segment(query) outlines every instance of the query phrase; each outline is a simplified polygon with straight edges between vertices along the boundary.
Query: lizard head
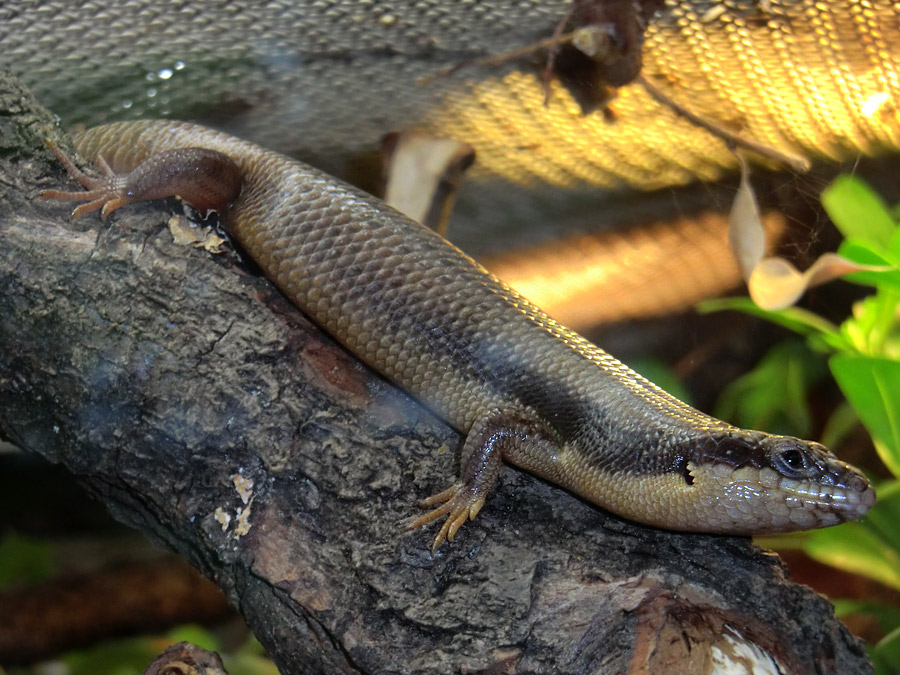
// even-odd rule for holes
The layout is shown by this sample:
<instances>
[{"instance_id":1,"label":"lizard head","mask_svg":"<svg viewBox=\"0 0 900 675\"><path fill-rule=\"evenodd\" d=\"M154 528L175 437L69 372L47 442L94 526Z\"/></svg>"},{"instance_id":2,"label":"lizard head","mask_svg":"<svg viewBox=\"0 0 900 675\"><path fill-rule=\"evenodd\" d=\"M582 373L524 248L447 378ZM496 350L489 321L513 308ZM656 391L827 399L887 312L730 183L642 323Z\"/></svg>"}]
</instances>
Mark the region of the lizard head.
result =
<instances>
[{"instance_id":1,"label":"lizard head","mask_svg":"<svg viewBox=\"0 0 900 675\"><path fill-rule=\"evenodd\" d=\"M782 532L830 526L862 517L875 502L875 491L868 479L859 470L840 460L821 444L789 437L742 430L729 430L708 435L707 441L696 444L689 457L684 459L684 481L714 508L710 531L755 534Z\"/></svg>"}]
</instances>

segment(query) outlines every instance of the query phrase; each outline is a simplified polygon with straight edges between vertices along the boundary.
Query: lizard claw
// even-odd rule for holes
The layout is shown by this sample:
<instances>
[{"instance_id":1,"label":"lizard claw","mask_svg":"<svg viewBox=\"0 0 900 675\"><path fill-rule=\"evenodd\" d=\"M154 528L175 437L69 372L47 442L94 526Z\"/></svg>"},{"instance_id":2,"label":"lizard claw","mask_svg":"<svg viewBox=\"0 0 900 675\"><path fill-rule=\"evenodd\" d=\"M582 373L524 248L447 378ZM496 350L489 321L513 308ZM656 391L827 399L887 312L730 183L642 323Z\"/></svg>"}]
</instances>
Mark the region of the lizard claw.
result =
<instances>
[{"instance_id":1,"label":"lizard claw","mask_svg":"<svg viewBox=\"0 0 900 675\"><path fill-rule=\"evenodd\" d=\"M94 178L84 173L48 138L45 143L72 178L84 187L85 191L66 192L52 189L44 190L40 193L40 198L47 200L77 201L85 202L74 209L71 217L76 218L87 213L100 209L103 218L113 211L129 202L122 193L123 183L102 157L98 157L98 164L105 178Z\"/></svg>"},{"instance_id":2,"label":"lizard claw","mask_svg":"<svg viewBox=\"0 0 900 675\"><path fill-rule=\"evenodd\" d=\"M446 515L447 517L435 538L430 551L434 555L445 540L453 540L456 533L467 520L474 519L484 504L485 499L474 491L461 484L454 484L453 486L420 502L420 506L427 507L440 503L438 507L415 519L406 526L407 530L416 529Z\"/></svg>"}]
</instances>

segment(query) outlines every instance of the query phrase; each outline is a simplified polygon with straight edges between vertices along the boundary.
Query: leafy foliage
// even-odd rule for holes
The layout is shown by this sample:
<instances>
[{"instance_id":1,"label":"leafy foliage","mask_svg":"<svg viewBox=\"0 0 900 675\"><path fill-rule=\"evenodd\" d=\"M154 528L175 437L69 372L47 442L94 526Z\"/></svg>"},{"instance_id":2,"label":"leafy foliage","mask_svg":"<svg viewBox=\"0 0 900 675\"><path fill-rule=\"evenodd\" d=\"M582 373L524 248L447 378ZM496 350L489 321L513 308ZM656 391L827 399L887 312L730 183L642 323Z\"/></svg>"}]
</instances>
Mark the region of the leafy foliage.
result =
<instances>
[{"instance_id":1,"label":"leafy foliage","mask_svg":"<svg viewBox=\"0 0 900 675\"><path fill-rule=\"evenodd\" d=\"M900 591L900 226L900 206L891 208L867 185L853 176L840 176L823 192L822 201L827 212L845 238L837 253L853 262L881 268L849 274L847 280L872 287L874 292L856 304L850 316L838 326L811 312L794 307L772 312L758 308L748 298L722 299L701 304L700 311L735 309L771 320L806 338L807 351L785 346L777 347L755 370L740 380L722 397L723 412L743 422L748 414L756 414L764 427L776 406L785 408L791 433L802 436L807 428L802 392L815 384L805 356L816 352L827 357L827 366L850 406L839 407L826 429L833 438L849 429L848 419L857 418L871 436L880 459L895 478L877 486L878 501L863 520L827 529L767 539L767 543L801 548L818 561L873 579ZM875 603L851 603L837 604L839 611L867 613L877 618L887 636L869 650L879 673L895 673L900 659L900 610Z\"/></svg>"}]
</instances>

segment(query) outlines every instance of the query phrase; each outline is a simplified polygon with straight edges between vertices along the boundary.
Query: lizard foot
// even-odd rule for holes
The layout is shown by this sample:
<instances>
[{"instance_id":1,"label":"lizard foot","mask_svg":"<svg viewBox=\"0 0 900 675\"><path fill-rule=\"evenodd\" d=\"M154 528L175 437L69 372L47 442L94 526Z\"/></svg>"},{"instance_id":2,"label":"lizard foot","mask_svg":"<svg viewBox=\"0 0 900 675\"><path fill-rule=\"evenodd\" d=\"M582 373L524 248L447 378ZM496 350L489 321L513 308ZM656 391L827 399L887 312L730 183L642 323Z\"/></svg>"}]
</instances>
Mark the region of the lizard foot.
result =
<instances>
[{"instance_id":1,"label":"lizard foot","mask_svg":"<svg viewBox=\"0 0 900 675\"><path fill-rule=\"evenodd\" d=\"M85 202L74 209L71 217L76 218L85 214L102 208L101 215L105 217L128 202L123 193L123 184L121 178L113 171L102 157L98 156L97 163L105 177L94 178L84 173L74 165L70 159L51 141L47 139L46 144L73 179L84 187L85 191L72 192L53 190L44 190L39 194L42 199Z\"/></svg>"},{"instance_id":2,"label":"lizard foot","mask_svg":"<svg viewBox=\"0 0 900 675\"><path fill-rule=\"evenodd\" d=\"M427 524L446 515L447 517L435 538L431 548L432 555L436 552L445 540L453 540L456 533L467 520L474 519L484 504L485 496L461 484L454 484L450 488L421 501L419 505L426 508L440 503L440 506L417 518L408 524L406 529L411 530Z\"/></svg>"}]
</instances>

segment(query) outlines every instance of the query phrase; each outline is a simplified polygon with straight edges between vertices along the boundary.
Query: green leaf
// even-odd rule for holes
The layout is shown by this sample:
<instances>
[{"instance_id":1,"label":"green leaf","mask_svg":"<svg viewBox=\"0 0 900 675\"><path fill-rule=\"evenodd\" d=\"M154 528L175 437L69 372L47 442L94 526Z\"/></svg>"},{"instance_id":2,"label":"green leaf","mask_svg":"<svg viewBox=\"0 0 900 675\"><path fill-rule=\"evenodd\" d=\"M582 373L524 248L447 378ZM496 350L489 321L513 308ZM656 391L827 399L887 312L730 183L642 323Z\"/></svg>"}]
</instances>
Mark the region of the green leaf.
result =
<instances>
[{"instance_id":1,"label":"green leaf","mask_svg":"<svg viewBox=\"0 0 900 675\"><path fill-rule=\"evenodd\" d=\"M205 627L195 624L184 624L174 628L168 632L167 636L173 643L182 642L188 642L209 651L219 652L223 648L219 640Z\"/></svg>"},{"instance_id":2,"label":"green leaf","mask_svg":"<svg viewBox=\"0 0 900 675\"><path fill-rule=\"evenodd\" d=\"M869 651L878 674L895 675L900 671L900 628L893 631L883 638L875 647Z\"/></svg>"},{"instance_id":3,"label":"green leaf","mask_svg":"<svg viewBox=\"0 0 900 675\"><path fill-rule=\"evenodd\" d=\"M807 532L803 548L807 555L819 561L849 572L868 577L896 589L900 589L900 532L896 526L900 519L900 481L892 481L877 487L878 500L863 520L821 530Z\"/></svg>"},{"instance_id":4,"label":"green leaf","mask_svg":"<svg viewBox=\"0 0 900 675\"><path fill-rule=\"evenodd\" d=\"M843 240L838 249L838 254L854 262L865 265L884 266L896 266L896 261L895 257L887 251L879 247L875 247L868 242L857 238L848 238Z\"/></svg>"},{"instance_id":5,"label":"green leaf","mask_svg":"<svg viewBox=\"0 0 900 675\"><path fill-rule=\"evenodd\" d=\"M866 600L832 599L835 610L835 614L839 619L855 614L862 614L873 618L877 621L882 632L888 633L900 627L900 607L873 601Z\"/></svg>"},{"instance_id":6,"label":"green leaf","mask_svg":"<svg viewBox=\"0 0 900 675\"><path fill-rule=\"evenodd\" d=\"M221 647L220 641L208 630L198 626L186 625L174 628L165 636L143 636L119 640L111 640L83 650L74 651L64 656L62 660L67 665L69 675L141 675L147 666L160 652L176 642L187 641L219 653L225 664L227 672L233 675L278 675L277 668L263 655L263 651L255 642L232 655L214 647Z\"/></svg>"},{"instance_id":7,"label":"green leaf","mask_svg":"<svg viewBox=\"0 0 900 675\"><path fill-rule=\"evenodd\" d=\"M227 669L228 675L279 675L279 672L273 663L264 656L260 655L240 654L232 656L223 656L223 660Z\"/></svg>"},{"instance_id":8,"label":"green leaf","mask_svg":"<svg viewBox=\"0 0 900 675\"><path fill-rule=\"evenodd\" d=\"M811 532L804 548L805 552L815 560L852 573L868 577L900 591L900 552L891 548L873 531L862 523L846 523L840 526Z\"/></svg>"},{"instance_id":9,"label":"green leaf","mask_svg":"<svg viewBox=\"0 0 900 675\"><path fill-rule=\"evenodd\" d=\"M877 439L873 439L873 443L877 453L882 462L895 477L900 477L900 461L898 461L898 453L896 447L892 448L884 443Z\"/></svg>"},{"instance_id":10,"label":"green leaf","mask_svg":"<svg viewBox=\"0 0 900 675\"><path fill-rule=\"evenodd\" d=\"M867 577L900 591L900 555L885 545L877 536L857 523L848 523L838 527L815 532L806 543L805 552L812 558L820 562L851 573Z\"/></svg>"},{"instance_id":11,"label":"green leaf","mask_svg":"<svg viewBox=\"0 0 900 675\"><path fill-rule=\"evenodd\" d=\"M864 519L864 525L883 540L887 547L900 557L900 528L896 527L900 519L900 481L890 481L875 487L878 497L877 508L873 507Z\"/></svg>"},{"instance_id":12,"label":"green leaf","mask_svg":"<svg viewBox=\"0 0 900 675\"><path fill-rule=\"evenodd\" d=\"M219 652L222 657L229 675L280 675L272 662L265 655L265 651L253 635L249 634L241 645L227 653Z\"/></svg>"},{"instance_id":13,"label":"green leaf","mask_svg":"<svg viewBox=\"0 0 900 675\"><path fill-rule=\"evenodd\" d=\"M837 178L822 192L821 201L826 211L836 226L846 238L855 238L868 243L877 249L889 250L896 227L890 210L878 194L862 181L852 176L843 175Z\"/></svg>"},{"instance_id":14,"label":"green leaf","mask_svg":"<svg viewBox=\"0 0 900 675\"><path fill-rule=\"evenodd\" d=\"M53 550L50 544L40 540L22 536L15 533L9 533L0 540L0 588L15 585L23 585L35 583L49 578L53 571Z\"/></svg>"},{"instance_id":15,"label":"green leaf","mask_svg":"<svg viewBox=\"0 0 900 675\"><path fill-rule=\"evenodd\" d=\"M853 348L865 355L877 357L897 357L898 353L892 353L891 349L896 347L895 343L898 325L896 319L898 306L900 306L900 294L890 289L882 288L878 293L869 296L853 304L853 314L840 326L840 333Z\"/></svg>"},{"instance_id":16,"label":"green leaf","mask_svg":"<svg viewBox=\"0 0 900 675\"><path fill-rule=\"evenodd\" d=\"M823 335L843 346L844 340L836 326L820 316L801 308L792 307L776 311L763 310L756 305L748 297L732 297L703 301L696 306L697 311L701 313L709 313L717 311L732 310L739 311L763 318L804 336Z\"/></svg>"},{"instance_id":17,"label":"green leaf","mask_svg":"<svg viewBox=\"0 0 900 675\"><path fill-rule=\"evenodd\" d=\"M900 362L889 359L847 354L838 354L829 359L830 368L843 393L859 415L863 423L876 443L881 459L894 475L900 479Z\"/></svg>"},{"instance_id":18,"label":"green leaf","mask_svg":"<svg viewBox=\"0 0 900 675\"><path fill-rule=\"evenodd\" d=\"M716 416L742 427L749 428L766 429L774 433L803 437L810 436L812 423L807 394L810 388L825 375L821 360L815 357L803 343L798 341L788 341L777 345L764 356L754 369L732 382L721 395L714 412Z\"/></svg>"},{"instance_id":19,"label":"green leaf","mask_svg":"<svg viewBox=\"0 0 900 675\"><path fill-rule=\"evenodd\" d=\"M827 447L831 448L835 448L841 445L860 424L860 419L853 407L845 400L836 406L826 422L820 436L820 442Z\"/></svg>"},{"instance_id":20,"label":"green leaf","mask_svg":"<svg viewBox=\"0 0 900 675\"><path fill-rule=\"evenodd\" d=\"M799 531L795 532L784 533L754 536L753 539L754 544L762 548L771 549L778 551L801 550L804 548L810 531Z\"/></svg>"},{"instance_id":21,"label":"green leaf","mask_svg":"<svg viewBox=\"0 0 900 675\"><path fill-rule=\"evenodd\" d=\"M890 268L885 270L871 270L856 272L846 275L845 279L855 283L878 287L887 286L900 291L900 262L896 254L875 249L867 243L856 239L846 239L839 247L838 254L851 261L858 264Z\"/></svg>"},{"instance_id":22,"label":"green leaf","mask_svg":"<svg viewBox=\"0 0 900 675\"><path fill-rule=\"evenodd\" d=\"M140 675L148 665L169 643L147 638L132 638L128 639L107 641L84 650L75 651L67 654L61 659L65 664L70 675L95 675L100 672L109 675Z\"/></svg>"}]
</instances>

